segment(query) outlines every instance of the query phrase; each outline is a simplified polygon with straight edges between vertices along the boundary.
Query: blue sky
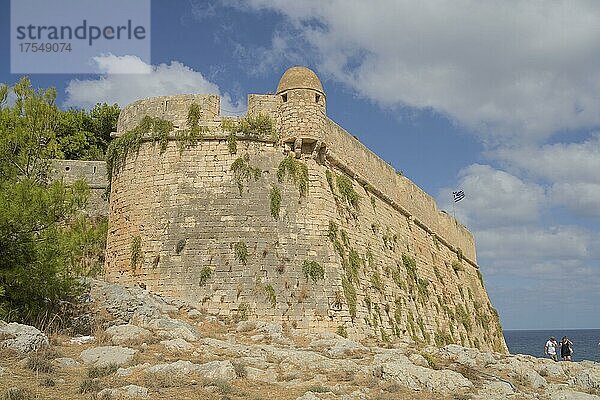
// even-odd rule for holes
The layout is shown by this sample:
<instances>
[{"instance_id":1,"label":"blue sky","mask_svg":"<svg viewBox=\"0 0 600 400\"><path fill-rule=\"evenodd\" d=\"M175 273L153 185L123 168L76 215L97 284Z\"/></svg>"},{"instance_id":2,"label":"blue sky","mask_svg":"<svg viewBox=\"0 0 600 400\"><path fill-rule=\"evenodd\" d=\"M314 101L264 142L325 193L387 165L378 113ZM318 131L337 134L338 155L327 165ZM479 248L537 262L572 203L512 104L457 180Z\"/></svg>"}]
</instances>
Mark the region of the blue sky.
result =
<instances>
[{"instance_id":1,"label":"blue sky","mask_svg":"<svg viewBox=\"0 0 600 400\"><path fill-rule=\"evenodd\" d=\"M328 99L328 115L437 199L439 207L451 210L451 191L462 188L468 197L456 205L456 215L476 236L479 263L493 304L499 311L505 329L543 329L600 328L600 68L600 4L589 1L528 2L410 1L380 0L375 7L371 2L344 0L321 1L251 0L238 2L222 1L152 1L151 66L132 56L106 56L96 60L104 75L30 75L34 86L56 86L63 107L89 107L98 101L125 103L152 95L197 92L219 93L222 97L222 107L232 114L244 113L247 93L273 92L283 71L293 65L307 65L321 77ZM14 83L20 76L10 74L9 54L9 0L0 0L0 82ZM130 75L117 73L125 70L149 73Z\"/></svg>"}]
</instances>

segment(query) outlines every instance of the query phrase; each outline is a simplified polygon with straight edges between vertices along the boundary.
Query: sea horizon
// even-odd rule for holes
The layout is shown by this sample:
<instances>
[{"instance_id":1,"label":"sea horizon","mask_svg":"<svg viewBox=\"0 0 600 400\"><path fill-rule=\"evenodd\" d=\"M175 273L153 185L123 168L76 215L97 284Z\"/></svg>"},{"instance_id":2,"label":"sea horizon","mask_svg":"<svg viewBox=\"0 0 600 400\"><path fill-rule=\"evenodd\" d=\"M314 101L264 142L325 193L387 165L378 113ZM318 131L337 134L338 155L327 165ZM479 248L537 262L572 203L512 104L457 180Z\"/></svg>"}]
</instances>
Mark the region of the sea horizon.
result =
<instances>
[{"instance_id":1,"label":"sea horizon","mask_svg":"<svg viewBox=\"0 0 600 400\"><path fill-rule=\"evenodd\" d=\"M544 353L544 345L550 336L555 336L558 342L564 336L568 336L573 343L573 361L589 361L600 362L600 329L526 329L510 330L503 330L506 343L511 354L525 354L543 358L546 357ZM560 349L557 354L560 356Z\"/></svg>"}]
</instances>

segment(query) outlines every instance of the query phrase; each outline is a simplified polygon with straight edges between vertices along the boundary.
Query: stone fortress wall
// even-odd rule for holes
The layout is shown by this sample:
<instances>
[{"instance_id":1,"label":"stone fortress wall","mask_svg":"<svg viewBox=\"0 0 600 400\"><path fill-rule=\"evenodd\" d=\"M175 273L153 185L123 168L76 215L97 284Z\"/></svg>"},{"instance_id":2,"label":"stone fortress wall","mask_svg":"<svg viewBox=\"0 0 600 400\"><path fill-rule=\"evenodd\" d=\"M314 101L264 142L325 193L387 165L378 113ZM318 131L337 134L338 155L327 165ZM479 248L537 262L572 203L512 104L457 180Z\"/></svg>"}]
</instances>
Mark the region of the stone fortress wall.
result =
<instances>
[{"instance_id":1,"label":"stone fortress wall","mask_svg":"<svg viewBox=\"0 0 600 400\"><path fill-rule=\"evenodd\" d=\"M467 229L446 213L438 210L434 200L406 177L399 176L395 170L326 116L326 95L316 74L304 67L294 67L285 72L274 95L248 95L248 115L267 115L274 121L277 137L237 135L237 152L231 154L221 122L218 97L213 95L162 96L138 101L124 108L120 116L117 137L132 129L147 115L171 121L174 127L163 149L148 137L135 155L129 155L122 169L112 176L106 263L106 280L145 287L152 291L183 298L202 305L211 313L232 317L268 319L310 331L337 331L356 338L375 336L384 341L397 336L410 336L419 342L443 344L452 342L505 352L506 347L497 315L490 303L477 266L474 239ZM201 141L181 149L176 132L187 127L187 117L191 104L199 105L202 125L206 128ZM293 181L278 182L277 170L289 156L308 169L308 194L303 196ZM240 192L231 166L245 157L259 173L256 180L244 181ZM275 187L281 194L280 218L271 216L271 197ZM325 276L306 277L306 264L323 266ZM338 182L349 182L358 199L353 205Z\"/></svg>"},{"instance_id":2,"label":"stone fortress wall","mask_svg":"<svg viewBox=\"0 0 600 400\"><path fill-rule=\"evenodd\" d=\"M108 201L104 196L107 186L106 169L106 165L105 161L60 160L51 160L51 174L57 179L62 179L65 184L69 185L78 180L82 179L86 181L90 189L90 195L86 209L91 216L98 217L106 217L108 214Z\"/></svg>"}]
</instances>

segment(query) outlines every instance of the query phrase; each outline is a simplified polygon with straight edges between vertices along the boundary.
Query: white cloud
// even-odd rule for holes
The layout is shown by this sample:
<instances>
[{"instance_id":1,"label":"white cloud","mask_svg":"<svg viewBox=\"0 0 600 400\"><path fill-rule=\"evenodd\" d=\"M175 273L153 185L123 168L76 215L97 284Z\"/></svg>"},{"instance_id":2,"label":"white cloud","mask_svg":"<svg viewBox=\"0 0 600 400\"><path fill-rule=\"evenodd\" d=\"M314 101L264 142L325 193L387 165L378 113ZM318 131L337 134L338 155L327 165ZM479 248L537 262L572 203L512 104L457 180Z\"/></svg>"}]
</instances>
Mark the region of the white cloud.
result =
<instances>
[{"instance_id":1,"label":"white cloud","mask_svg":"<svg viewBox=\"0 0 600 400\"><path fill-rule=\"evenodd\" d=\"M534 183L528 183L509 173L495 169L488 165L473 164L460 171L457 187L466 193L466 198L456 205L458 218L471 228L496 227L533 222L538 219L541 207L545 199L545 192L542 187ZM440 193L449 193L450 189L442 189Z\"/></svg>"},{"instance_id":2,"label":"white cloud","mask_svg":"<svg viewBox=\"0 0 600 400\"><path fill-rule=\"evenodd\" d=\"M585 1L528 2L488 2L450 1L422 2L390 0L374 3L355 0L312 1L280 0L248 0L245 6L255 10L269 9L284 15L296 31L286 35L287 44L282 46L280 31L275 52L308 44L307 54L316 54L321 72L352 87L359 93L385 106L407 106L422 109L432 109L484 134L492 142L502 142L507 136L513 140L526 141L544 138L559 130L595 127L600 124L600 53L593 50L600 46L600 3Z\"/></svg>"},{"instance_id":3,"label":"white cloud","mask_svg":"<svg viewBox=\"0 0 600 400\"><path fill-rule=\"evenodd\" d=\"M172 61L170 64L148 65L136 56L120 56L108 55L94 58L103 74L98 79L80 80L71 80L68 84L66 89L67 97L65 102L66 106L89 108L99 102L116 103L122 106L142 98L154 96L192 93L221 94L222 109L231 110L238 114L242 107L232 103L230 96L222 93L217 85L209 81L200 73L176 61Z\"/></svg>"},{"instance_id":4,"label":"white cloud","mask_svg":"<svg viewBox=\"0 0 600 400\"><path fill-rule=\"evenodd\" d=\"M487 154L497 159L508 167L546 181L550 187L549 193L553 203L565 206L577 215L592 217L600 217L600 134L595 134L589 139L580 143L558 143L539 147L533 146L501 148Z\"/></svg>"}]
</instances>

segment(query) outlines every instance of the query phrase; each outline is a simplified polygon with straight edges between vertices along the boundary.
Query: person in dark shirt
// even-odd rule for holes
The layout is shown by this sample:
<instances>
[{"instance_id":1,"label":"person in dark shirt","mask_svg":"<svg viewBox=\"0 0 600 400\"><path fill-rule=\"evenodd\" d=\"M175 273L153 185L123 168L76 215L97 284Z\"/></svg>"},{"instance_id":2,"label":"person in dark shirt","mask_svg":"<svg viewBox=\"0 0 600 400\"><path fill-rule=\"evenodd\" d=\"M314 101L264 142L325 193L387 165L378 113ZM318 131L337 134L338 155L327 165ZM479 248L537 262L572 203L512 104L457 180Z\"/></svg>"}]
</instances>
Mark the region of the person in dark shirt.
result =
<instances>
[{"instance_id":1,"label":"person in dark shirt","mask_svg":"<svg viewBox=\"0 0 600 400\"><path fill-rule=\"evenodd\" d=\"M560 344L561 350L561 356L563 361L572 361L572 356L573 350L572 348L573 344L566 335L561 340Z\"/></svg>"}]
</instances>

